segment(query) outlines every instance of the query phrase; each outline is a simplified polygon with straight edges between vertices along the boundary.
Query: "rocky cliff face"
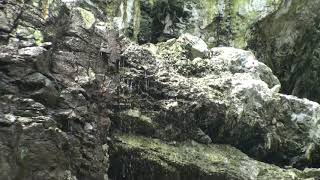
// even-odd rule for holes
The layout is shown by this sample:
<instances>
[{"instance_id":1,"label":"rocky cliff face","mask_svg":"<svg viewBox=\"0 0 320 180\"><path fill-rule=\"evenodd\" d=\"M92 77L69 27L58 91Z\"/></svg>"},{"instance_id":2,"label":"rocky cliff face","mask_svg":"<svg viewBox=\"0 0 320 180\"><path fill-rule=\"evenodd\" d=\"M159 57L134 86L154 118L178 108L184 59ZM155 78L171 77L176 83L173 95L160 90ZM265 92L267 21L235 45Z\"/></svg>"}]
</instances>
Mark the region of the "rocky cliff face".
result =
<instances>
[{"instance_id":1,"label":"rocky cliff face","mask_svg":"<svg viewBox=\"0 0 320 180\"><path fill-rule=\"evenodd\" d=\"M301 89L303 80L316 70L316 58L308 59L309 56L316 57L317 40L316 35L302 35L306 32L317 32L315 10L319 2L253 0L235 1L228 0L194 1L133 0L123 1L58 0L38 1L0 0L0 176L0 180L107 180L226 179L316 179L320 177L320 131L320 105L315 102L279 93L281 87L280 82L284 84L284 90L289 91L288 82L295 82L295 95L315 98L309 94L317 89ZM287 67L293 69L289 74L282 65L287 62L280 54L295 56ZM230 47L211 47L221 45L251 48L260 58L260 63L252 52ZM299 17L308 22L303 26L298 17L294 18L299 9L303 9ZM295 27L303 27L296 30L296 36L292 36ZM300 78L295 78L307 69ZM289 51L281 51L286 46ZM273 69L280 80L272 73ZM311 41L305 41L314 36ZM276 62L281 66L274 66Z\"/></svg>"},{"instance_id":2,"label":"rocky cliff face","mask_svg":"<svg viewBox=\"0 0 320 180\"><path fill-rule=\"evenodd\" d=\"M253 50L258 59L268 65L275 73L280 80L283 86L281 91L286 94L292 94L297 96L314 100L319 102L319 91L317 87L319 86L318 63L319 56L318 50L319 42L319 9L320 5L318 1L286 0L212 0L198 1L188 0L181 1L177 0L173 1L153 0L133 0L129 1L123 1L111 2L109 6L109 14L113 17L109 21L117 28L124 31L125 34L140 43L151 42L159 42L178 37L184 33L190 33L205 40L209 47L224 46L229 46Z\"/></svg>"},{"instance_id":3,"label":"rocky cliff face","mask_svg":"<svg viewBox=\"0 0 320 180\"><path fill-rule=\"evenodd\" d=\"M201 1L189 0L176 0L172 1L162 0L122 0L114 2L112 0L108 9L109 14L114 17L111 21L118 29L124 29L127 35L141 43L148 42L157 42L166 40L169 38L177 37L184 33L191 33L203 39L208 43L210 47L222 45L225 46L235 46L239 48L246 48L246 35L247 31L251 25L277 10L278 6L281 4L281 0L205 0Z\"/></svg>"},{"instance_id":4,"label":"rocky cliff face","mask_svg":"<svg viewBox=\"0 0 320 180\"><path fill-rule=\"evenodd\" d=\"M309 1L287 0L276 13L270 15L260 22L253 26L252 40L250 42L250 48L254 50L261 61L265 62L268 66L272 68L275 73L280 79L283 86L282 90L284 93L291 94L301 97L308 98L319 102L319 40L319 14L320 1Z\"/></svg>"},{"instance_id":5,"label":"rocky cliff face","mask_svg":"<svg viewBox=\"0 0 320 180\"><path fill-rule=\"evenodd\" d=\"M80 7L72 7L56 2L48 9L47 1L32 2L8 1L2 1L1 29L2 35L0 53L1 51L0 62L1 66L0 81L1 108L0 113L0 147L1 151L0 158L0 178L5 180L24 179L103 179L107 172L108 166L108 157L106 141L108 128L110 123L105 106L107 98L103 93L103 88L98 87L105 81L100 76L104 77L107 68L106 63L101 56L100 45L108 36L102 24L96 23L95 15L91 12Z\"/></svg>"}]
</instances>

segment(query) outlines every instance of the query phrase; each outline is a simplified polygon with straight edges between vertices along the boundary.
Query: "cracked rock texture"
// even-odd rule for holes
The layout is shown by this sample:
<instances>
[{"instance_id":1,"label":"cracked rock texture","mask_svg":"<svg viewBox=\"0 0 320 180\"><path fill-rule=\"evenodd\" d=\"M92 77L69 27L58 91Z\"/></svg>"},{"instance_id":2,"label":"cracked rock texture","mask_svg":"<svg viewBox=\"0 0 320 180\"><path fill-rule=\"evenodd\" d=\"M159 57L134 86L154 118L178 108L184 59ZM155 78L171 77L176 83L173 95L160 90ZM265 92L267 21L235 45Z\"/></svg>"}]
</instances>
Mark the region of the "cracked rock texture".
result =
<instances>
[{"instance_id":1,"label":"cracked rock texture","mask_svg":"<svg viewBox=\"0 0 320 180\"><path fill-rule=\"evenodd\" d=\"M0 0L0 180L170 180L189 179L193 180L220 179L286 179L316 179L320 177L320 134L319 130L320 104L280 92L291 92L287 82L294 82L294 93L288 93L317 100L317 50L317 1L245 0L168 1L162 0L110 0L106 1L90 0ZM289 54L294 55L290 63L282 58ZM252 52L236 48L250 48ZM295 37L290 33L297 29ZM297 64L299 57L305 57ZM217 47L213 46L235 46L231 47Z\"/></svg>"},{"instance_id":2,"label":"cracked rock texture","mask_svg":"<svg viewBox=\"0 0 320 180\"><path fill-rule=\"evenodd\" d=\"M122 80L121 84L123 87L122 92L126 100L117 116L113 118L114 125L126 132L146 135L170 141L190 139L207 144L212 142L230 144L238 148L252 157L259 160L284 166L293 166L301 168L318 166L319 134L319 104L303 99L277 93L281 85L278 80L267 66L257 61L251 52L232 48L213 48L206 51L201 55L192 53L192 49L198 48L198 44L204 44L200 38L195 43L193 35L185 34L178 39L174 39L156 45L148 44L141 46L130 43L123 53L123 65L120 69Z\"/></svg>"},{"instance_id":3,"label":"cracked rock texture","mask_svg":"<svg viewBox=\"0 0 320 180\"><path fill-rule=\"evenodd\" d=\"M210 47L223 46L230 46L243 49L248 49L252 50L259 60L268 65L275 73L283 85L281 91L286 94L291 94L303 98L307 98L319 102L319 45L320 22L319 17L320 1L290 0L203 0L199 1L191 0L172 0L168 1L160 0L118 0L116 1L108 1L106 11L107 14L112 17L108 19L110 24L121 30L128 36L140 43L151 42L159 42L178 37L184 33L190 33L203 39Z\"/></svg>"},{"instance_id":4,"label":"cracked rock texture","mask_svg":"<svg viewBox=\"0 0 320 180\"><path fill-rule=\"evenodd\" d=\"M110 121L104 107L104 102L100 101L105 97L99 87L102 83L102 79L97 81L99 75L104 76L105 71L104 67L106 63L101 56L100 45L108 35L105 27L100 29L101 24L92 25L96 20L94 15L89 11L78 7L66 6L56 1L49 18L46 12L47 1L28 1L24 3L19 1L1 1L1 35L0 60L0 173L0 180L24 180L103 179L107 179L108 159L108 146L106 142L108 128Z\"/></svg>"}]
</instances>

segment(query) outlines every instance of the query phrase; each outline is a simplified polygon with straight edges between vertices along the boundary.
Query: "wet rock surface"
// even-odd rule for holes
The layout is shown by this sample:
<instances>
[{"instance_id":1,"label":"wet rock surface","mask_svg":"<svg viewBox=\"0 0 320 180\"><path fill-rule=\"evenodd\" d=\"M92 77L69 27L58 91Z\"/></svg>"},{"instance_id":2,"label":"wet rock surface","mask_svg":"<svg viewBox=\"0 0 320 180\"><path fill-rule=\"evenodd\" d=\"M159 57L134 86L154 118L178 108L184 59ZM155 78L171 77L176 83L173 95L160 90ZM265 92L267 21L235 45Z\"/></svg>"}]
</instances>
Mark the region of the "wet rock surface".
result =
<instances>
[{"instance_id":1,"label":"wet rock surface","mask_svg":"<svg viewBox=\"0 0 320 180\"><path fill-rule=\"evenodd\" d=\"M295 169L281 169L274 165L267 164L253 160L238 150L228 145L205 145L192 141L173 143L169 144L158 139L154 139L131 135L116 135L117 142L111 150L112 154L111 159L110 176L115 179L127 179L134 180L139 179L143 180L152 179L166 179L171 180L178 179L218 179L227 180L231 179L238 180L243 180L260 179L264 180L275 179L284 179L288 180L299 179L315 179L319 177L319 171L314 169L305 169L303 172Z\"/></svg>"},{"instance_id":2,"label":"wet rock surface","mask_svg":"<svg viewBox=\"0 0 320 180\"><path fill-rule=\"evenodd\" d=\"M48 1L35 1L23 3L19 1L4 1L0 16L2 37L0 51L0 152L0 179L6 180L29 179L71 180L92 179L107 179L108 159L108 146L106 142L110 121L106 113L101 111L106 103L96 100L104 98L99 87L103 82L96 79L99 73L103 78L106 72L104 68L105 63L101 56L100 45L107 35L106 28L99 30L99 24L94 27L92 23L96 20L90 11L64 4L59 1L53 1L49 8Z\"/></svg>"},{"instance_id":3,"label":"wet rock surface","mask_svg":"<svg viewBox=\"0 0 320 180\"><path fill-rule=\"evenodd\" d=\"M116 2L112 1L108 3L107 13L113 17L109 19L114 26L122 31L132 39L140 43L154 42L160 42L165 41L171 38L178 38L181 34L190 33L205 40L209 47L224 46L230 46L243 49L248 49L252 50L259 60L263 62L269 66L280 80L282 85L281 93L294 95L303 98L307 98L319 102L319 60L319 11L320 5L318 1L288 0L205 0L201 1L187 0L161 1L163 0L120 0Z\"/></svg>"},{"instance_id":4,"label":"wet rock surface","mask_svg":"<svg viewBox=\"0 0 320 180\"><path fill-rule=\"evenodd\" d=\"M126 118L115 117L113 121L116 126L123 128L124 132L143 134L165 140L182 140L191 139L203 143L226 143L234 146L256 159L282 166L294 166L300 168L309 167L319 167L317 151L319 144L318 116L319 104L291 96L283 95L278 93L280 85L278 80L267 66L256 60L251 52L233 48L215 48L205 51L202 58L197 57L193 59L192 51L193 43L187 40L188 34L177 39L173 39L156 45L148 44L141 46L130 44L123 53L124 59L123 65L120 69L124 89L122 89L124 97L128 97L122 109L128 109L137 114L120 111L120 114L127 113ZM139 118L135 121L129 120L130 116ZM140 126L127 124L133 124L139 122ZM144 128L140 123L144 122ZM149 129L153 127L153 132Z\"/></svg>"},{"instance_id":5,"label":"wet rock surface","mask_svg":"<svg viewBox=\"0 0 320 180\"><path fill-rule=\"evenodd\" d=\"M279 93L283 79L278 80L269 67L256 59L252 52L229 47L209 48L218 45L232 45L245 48L247 42L246 31L253 23L266 21L277 8L281 1L191 1L96 1L64 0L42 1L35 0L29 1L5 0L0 3L0 180L68 180L169 179L316 179L320 177L319 134L320 107L318 103ZM153 45L145 42L161 42ZM306 3L308 8L313 5Z\"/></svg>"}]
</instances>

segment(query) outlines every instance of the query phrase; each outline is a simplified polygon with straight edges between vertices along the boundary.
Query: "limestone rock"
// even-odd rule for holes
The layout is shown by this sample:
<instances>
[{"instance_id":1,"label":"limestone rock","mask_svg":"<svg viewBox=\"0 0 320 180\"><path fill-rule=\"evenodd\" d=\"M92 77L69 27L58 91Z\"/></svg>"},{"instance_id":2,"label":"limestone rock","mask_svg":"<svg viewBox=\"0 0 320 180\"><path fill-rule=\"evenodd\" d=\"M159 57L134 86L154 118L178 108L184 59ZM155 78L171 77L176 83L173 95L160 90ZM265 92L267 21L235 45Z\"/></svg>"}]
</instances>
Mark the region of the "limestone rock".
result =
<instances>
[{"instance_id":1,"label":"limestone rock","mask_svg":"<svg viewBox=\"0 0 320 180\"><path fill-rule=\"evenodd\" d=\"M208 48L206 43L201 39L197 37L193 36L190 34L184 34L177 40L180 41L183 43L185 43L186 46L190 46L191 47L190 52L191 50L191 58L196 58L198 57L203 58L208 52Z\"/></svg>"},{"instance_id":2,"label":"limestone rock","mask_svg":"<svg viewBox=\"0 0 320 180\"><path fill-rule=\"evenodd\" d=\"M25 48L19 49L18 54L19 52L19 55L23 56L27 56L36 57L42 54L46 51L46 49L41 47L29 47Z\"/></svg>"},{"instance_id":3,"label":"limestone rock","mask_svg":"<svg viewBox=\"0 0 320 180\"><path fill-rule=\"evenodd\" d=\"M140 46L130 43L122 54L125 58L125 65L120 69L122 80L122 88L123 96L131 96L126 101L131 108L135 108L149 116L157 130L152 136L167 140L182 140L190 138L197 140L197 129L199 128L212 139L214 143L228 143L238 148L252 157L266 162L275 163L279 165L291 165L301 168L310 166L317 167L319 160L316 152L319 145L319 140L317 136L319 118L317 109L319 104L302 100L295 100L289 96L278 94L274 89L280 86L279 81L273 74L270 68L255 59L254 55L250 52L238 49L224 47L211 49L206 57L193 59L190 56L190 50L184 41L179 40L171 40L155 45L146 45ZM131 128L131 132L144 133ZM125 105L119 112L125 111Z\"/></svg>"},{"instance_id":4,"label":"limestone rock","mask_svg":"<svg viewBox=\"0 0 320 180\"><path fill-rule=\"evenodd\" d=\"M246 47L247 37L258 43L276 44L276 55L280 47L285 47L292 39L307 42L307 46L293 46L304 51L317 43L317 21L309 9L318 9L317 1L303 3L298 0L287 1L273 0L215 0L209 1L179 0L173 1L151 0L112 0L104 1L84 0L34 0L30 1L0 0L0 179L11 180L21 179L74 180L108 179L109 174L112 179L206 179L210 178L241 179L307 179L319 177L319 170L307 167L319 168L319 104L308 100L278 93L281 88L280 82L269 67L258 61L251 52L229 47L207 48L213 46L226 46ZM292 11L303 12L293 21L308 20L309 16L316 21L306 22L306 28L294 28L298 24L286 20L287 15L291 18ZM307 35L313 34L311 42L293 34L293 28ZM265 32L255 41L255 33L259 34L259 23ZM270 53L272 58L273 47L258 46ZM274 35L284 37L285 41L274 41ZM306 51L317 58L317 51ZM317 67L315 58L310 61L313 67ZM281 20L269 23L269 18ZM296 72L295 65L289 71ZM121 32L113 30L116 26ZM278 24L282 30L278 33ZM310 31L303 31L311 27ZM289 166L305 170L298 170Z\"/></svg>"}]
</instances>

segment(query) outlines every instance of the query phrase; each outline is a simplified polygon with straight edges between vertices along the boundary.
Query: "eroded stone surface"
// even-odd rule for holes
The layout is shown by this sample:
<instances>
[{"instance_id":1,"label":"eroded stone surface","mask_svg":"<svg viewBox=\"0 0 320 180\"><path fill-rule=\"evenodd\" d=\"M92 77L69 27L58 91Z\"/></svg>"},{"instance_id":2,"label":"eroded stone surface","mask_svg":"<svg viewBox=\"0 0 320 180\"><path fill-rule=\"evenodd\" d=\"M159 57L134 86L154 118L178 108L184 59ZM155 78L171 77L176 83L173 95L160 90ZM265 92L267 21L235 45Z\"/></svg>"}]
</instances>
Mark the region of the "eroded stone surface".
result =
<instances>
[{"instance_id":1,"label":"eroded stone surface","mask_svg":"<svg viewBox=\"0 0 320 180\"><path fill-rule=\"evenodd\" d=\"M251 52L233 48L222 47L210 49L200 38L183 32L189 32L202 37L211 45L233 45L244 47L246 30L251 24L275 11L280 1L167 1L80 1L76 0L28 1L5 0L0 2L0 151L0 179L55 179L59 180L108 179L108 174L115 179L178 179L187 175L195 179L203 178L266 179L277 177L285 179L304 179L318 177L319 173L316 169L297 170L286 166L294 166L302 169L306 167L319 167L319 104L303 99L278 93L281 85L268 66L257 61ZM137 45L124 36L118 37L118 32L108 30L115 26L124 30L125 34L141 43L170 40L157 44ZM243 151L246 155L227 145L213 145L216 143L228 144ZM258 162L252 158L281 166L277 167ZM110 153L112 166L107 174ZM109 137L109 126L114 137ZM146 168L151 173L145 177ZM108 152L109 144L113 148Z\"/></svg>"},{"instance_id":2,"label":"eroded stone surface","mask_svg":"<svg viewBox=\"0 0 320 180\"><path fill-rule=\"evenodd\" d=\"M319 145L318 132L319 124L318 110L319 104L278 93L280 85L278 80L272 73L271 69L257 60L251 52L233 48L214 48L203 53L203 58L193 58L191 47L183 36L178 39L174 39L156 45L148 44L141 46L134 44L129 44L123 54L125 58L120 71L122 78L121 86L124 97L131 97L124 100L123 109L138 109L141 114L150 118L149 122L153 122L155 128L152 136L167 140L182 140L191 138L197 141L203 141L197 134L199 128L207 134L214 143L228 143L240 149L251 156L257 159L282 165L292 165L297 167L318 166L318 158L317 151ZM145 129L133 125L131 130L125 125L126 132L135 132L143 135ZM114 118L115 124L123 128L122 123L126 119Z\"/></svg>"},{"instance_id":3,"label":"eroded stone surface","mask_svg":"<svg viewBox=\"0 0 320 180\"><path fill-rule=\"evenodd\" d=\"M114 179L128 179L132 180L139 179L143 180L152 179L197 179L201 180L208 179L224 179L247 180L253 180L285 179L289 180L302 179L316 179L320 174L319 170L313 169L305 169L303 172L295 169L282 169L276 166L263 163L253 160L238 150L227 145L207 145L199 144L193 141L173 143L169 144L158 139L154 139L131 135L116 135L117 142L111 150L111 177ZM148 173L142 173L146 171L147 169Z\"/></svg>"},{"instance_id":4,"label":"eroded stone surface","mask_svg":"<svg viewBox=\"0 0 320 180\"><path fill-rule=\"evenodd\" d=\"M33 1L23 2L10 0L0 2L4 4L5 17L0 13L0 22L6 17L7 23L2 23L0 29L1 33L0 63L0 179L7 180L23 179L64 180L99 179L107 179L108 159L108 146L106 142L110 121L108 115L101 111L103 105L99 81L96 86L92 85L97 79L99 74L103 77L106 72L103 65L107 64L101 56L100 45L108 33L106 28L96 27L94 10L86 10L74 5L66 5L58 1Z\"/></svg>"}]
</instances>

